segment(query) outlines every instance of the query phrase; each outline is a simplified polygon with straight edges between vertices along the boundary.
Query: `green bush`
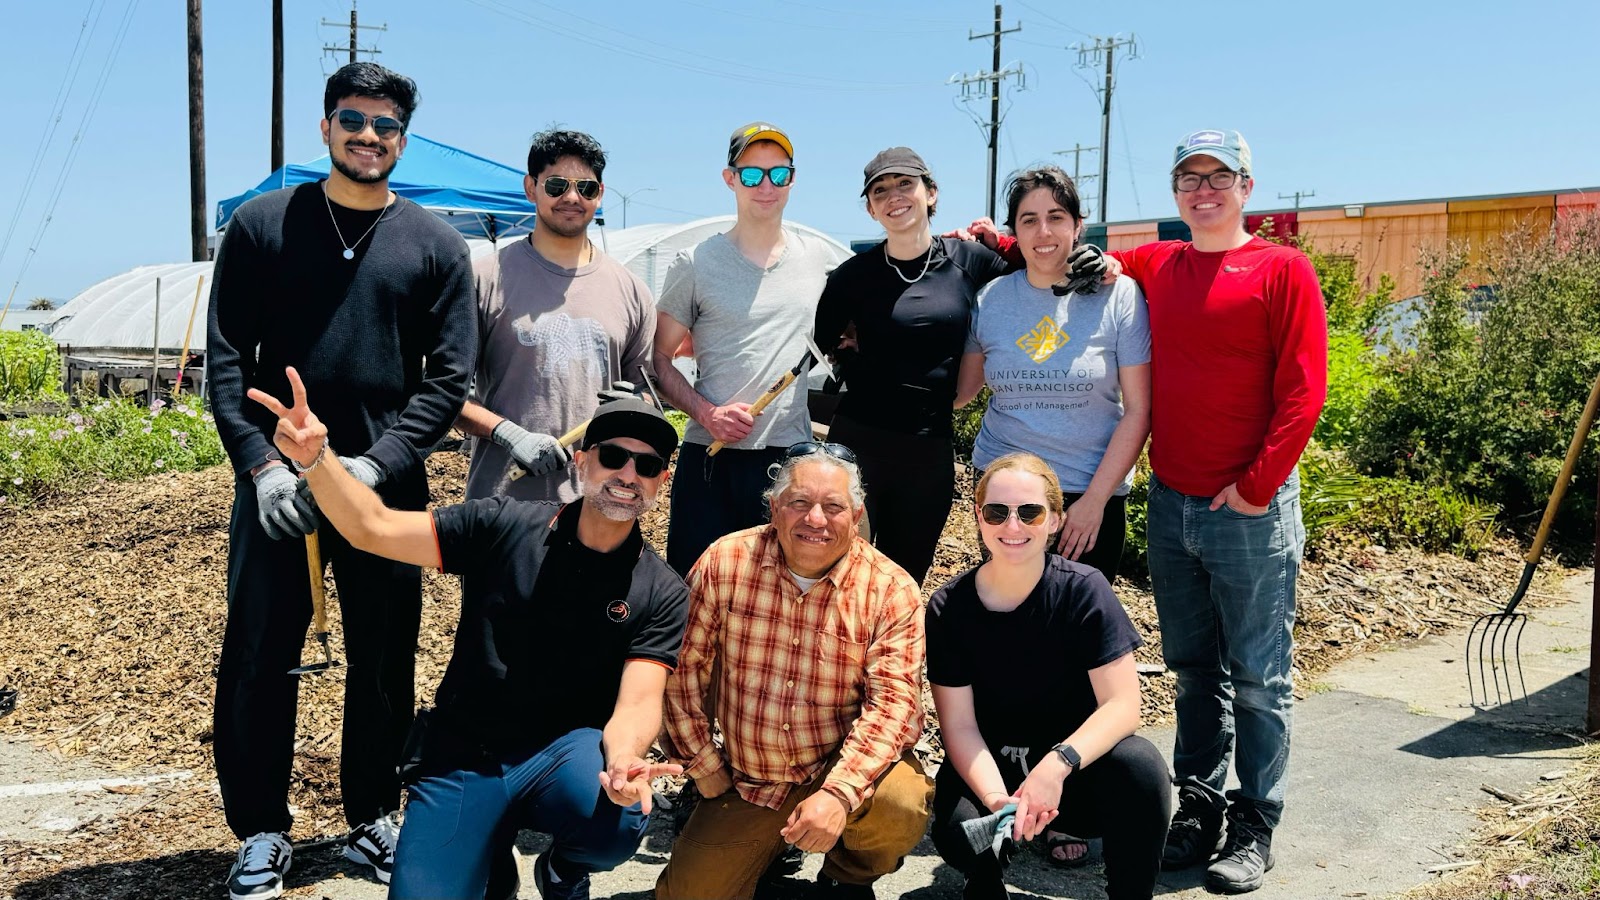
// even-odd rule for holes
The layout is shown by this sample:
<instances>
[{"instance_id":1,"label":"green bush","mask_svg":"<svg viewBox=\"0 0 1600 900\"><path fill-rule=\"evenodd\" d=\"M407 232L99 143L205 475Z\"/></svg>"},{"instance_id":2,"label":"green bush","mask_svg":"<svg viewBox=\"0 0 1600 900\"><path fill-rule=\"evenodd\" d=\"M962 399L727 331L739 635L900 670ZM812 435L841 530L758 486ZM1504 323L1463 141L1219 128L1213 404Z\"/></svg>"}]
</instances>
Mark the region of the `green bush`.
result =
<instances>
[{"instance_id":1,"label":"green bush","mask_svg":"<svg viewBox=\"0 0 1600 900\"><path fill-rule=\"evenodd\" d=\"M988 408L991 392L985 385L972 402L953 413L954 446L955 452L958 457L970 460L983 417Z\"/></svg>"},{"instance_id":2,"label":"green bush","mask_svg":"<svg viewBox=\"0 0 1600 900\"><path fill-rule=\"evenodd\" d=\"M1448 487L1501 507L1511 520L1530 520L1549 496L1591 385L1600 369L1600 214L1570 212L1544 236L1517 235L1487 257L1490 286L1471 284L1465 276L1468 259L1458 250L1432 260L1413 334L1415 350L1394 353L1377 367L1380 379L1349 452L1362 471ZM1592 487L1600 477L1600 465L1592 451L1583 455L1561 520L1572 533L1592 528L1595 507Z\"/></svg>"},{"instance_id":3,"label":"green bush","mask_svg":"<svg viewBox=\"0 0 1600 900\"><path fill-rule=\"evenodd\" d=\"M131 400L84 398L80 408L64 415L44 415L12 420L0 427L0 502L20 504L67 488L88 478L134 479L161 472L193 470L223 462L225 455L212 418L198 398L184 395L169 405L162 400L149 409Z\"/></svg>"},{"instance_id":4,"label":"green bush","mask_svg":"<svg viewBox=\"0 0 1600 900\"><path fill-rule=\"evenodd\" d=\"M61 382L61 359L57 346L49 336L37 330L15 332L0 332L0 403L23 403L48 399L62 399Z\"/></svg>"},{"instance_id":5,"label":"green bush","mask_svg":"<svg viewBox=\"0 0 1600 900\"><path fill-rule=\"evenodd\" d=\"M1350 332L1332 332L1329 337L1328 388L1327 399L1313 437L1325 445L1343 447L1355 442L1364 424L1366 412L1372 393L1379 383L1374 354L1363 336Z\"/></svg>"},{"instance_id":6,"label":"green bush","mask_svg":"<svg viewBox=\"0 0 1600 900\"><path fill-rule=\"evenodd\" d=\"M1474 500L1446 486L1422 484L1400 478L1367 476L1357 472L1339 453L1325 451L1313 445L1301 462L1303 520L1306 527L1308 549L1334 543L1380 544L1388 547L1409 546L1431 552L1446 552L1474 559L1494 537L1497 508Z\"/></svg>"}]
</instances>

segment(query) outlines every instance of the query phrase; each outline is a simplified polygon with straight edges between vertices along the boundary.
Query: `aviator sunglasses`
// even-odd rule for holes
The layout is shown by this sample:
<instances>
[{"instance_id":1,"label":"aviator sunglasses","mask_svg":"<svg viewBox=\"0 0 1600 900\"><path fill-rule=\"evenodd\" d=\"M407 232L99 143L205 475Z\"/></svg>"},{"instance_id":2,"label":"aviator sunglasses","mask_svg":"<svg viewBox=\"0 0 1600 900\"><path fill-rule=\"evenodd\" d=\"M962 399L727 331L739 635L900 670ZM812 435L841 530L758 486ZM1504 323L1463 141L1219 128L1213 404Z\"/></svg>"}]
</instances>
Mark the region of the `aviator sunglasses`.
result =
<instances>
[{"instance_id":1,"label":"aviator sunglasses","mask_svg":"<svg viewBox=\"0 0 1600 900\"><path fill-rule=\"evenodd\" d=\"M857 457L851 449L842 444L830 442L806 441L794 444L787 448L784 458L791 459L821 453L849 463L857 463Z\"/></svg>"},{"instance_id":2,"label":"aviator sunglasses","mask_svg":"<svg viewBox=\"0 0 1600 900\"><path fill-rule=\"evenodd\" d=\"M553 198L559 198L565 195L570 188L575 189L579 196L586 200L594 200L598 195L602 186L599 181L591 179L571 179L561 176L549 176L543 179L543 189L546 195Z\"/></svg>"},{"instance_id":3,"label":"aviator sunglasses","mask_svg":"<svg viewBox=\"0 0 1600 900\"><path fill-rule=\"evenodd\" d=\"M984 503L981 508L981 514L983 521L990 525L997 526L1004 525L1014 510L1021 524L1029 526L1038 524L1045 514L1047 508L1041 504L1023 504L1013 507L999 503Z\"/></svg>"},{"instance_id":4,"label":"aviator sunglasses","mask_svg":"<svg viewBox=\"0 0 1600 900\"><path fill-rule=\"evenodd\" d=\"M785 165L766 168L751 166L735 167L739 182L745 187L754 188L760 185L764 177L768 179L774 187L782 188L789 186L795 171L794 165Z\"/></svg>"},{"instance_id":5,"label":"aviator sunglasses","mask_svg":"<svg viewBox=\"0 0 1600 900\"><path fill-rule=\"evenodd\" d=\"M399 119L388 116L370 117L355 109L342 108L333 112L329 118L337 123L346 133L359 134L370 124L376 136L381 139L390 139L405 130Z\"/></svg>"},{"instance_id":6,"label":"aviator sunglasses","mask_svg":"<svg viewBox=\"0 0 1600 900\"><path fill-rule=\"evenodd\" d=\"M661 457L653 453L632 451L618 445L603 442L595 445L598 461L601 466L609 470L620 470L625 467L630 459L634 460L635 470L641 478L653 478L659 476L665 469L668 463Z\"/></svg>"}]
</instances>

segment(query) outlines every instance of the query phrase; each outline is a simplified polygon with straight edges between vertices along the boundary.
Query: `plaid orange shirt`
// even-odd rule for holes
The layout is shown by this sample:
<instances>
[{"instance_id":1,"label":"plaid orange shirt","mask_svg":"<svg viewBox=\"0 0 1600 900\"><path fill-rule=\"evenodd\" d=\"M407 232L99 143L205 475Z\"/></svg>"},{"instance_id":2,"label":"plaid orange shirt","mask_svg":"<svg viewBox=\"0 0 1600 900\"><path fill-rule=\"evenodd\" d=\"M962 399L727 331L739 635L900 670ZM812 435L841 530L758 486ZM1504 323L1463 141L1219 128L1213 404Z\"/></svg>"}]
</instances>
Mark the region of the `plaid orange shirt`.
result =
<instances>
[{"instance_id":1,"label":"plaid orange shirt","mask_svg":"<svg viewBox=\"0 0 1600 900\"><path fill-rule=\"evenodd\" d=\"M803 596L784 560L774 527L767 525L730 534L711 545L688 574L692 606L678 665L666 686L667 729L691 777L705 778L727 763L740 796L754 804L777 809L794 786L811 783L834 753L840 757L822 786L855 810L871 793L873 783L921 736L925 612L915 582L898 566L858 536L845 556ZM716 717L722 727L724 749L715 747L705 702L716 672Z\"/></svg>"}]
</instances>

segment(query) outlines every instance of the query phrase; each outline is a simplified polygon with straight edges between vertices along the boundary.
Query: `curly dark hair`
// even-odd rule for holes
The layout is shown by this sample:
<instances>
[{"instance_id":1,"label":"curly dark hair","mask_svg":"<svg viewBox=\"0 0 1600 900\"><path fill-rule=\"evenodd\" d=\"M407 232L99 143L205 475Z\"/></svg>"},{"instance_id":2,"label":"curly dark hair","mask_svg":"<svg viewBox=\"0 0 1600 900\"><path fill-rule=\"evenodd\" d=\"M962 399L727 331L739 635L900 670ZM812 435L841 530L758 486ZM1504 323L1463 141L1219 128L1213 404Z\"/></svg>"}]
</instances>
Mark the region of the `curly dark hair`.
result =
<instances>
[{"instance_id":1,"label":"curly dark hair","mask_svg":"<svg viewBox=\"0 0 1600 900\"><path fill-rule=\"evenodd\" d=\"M1011 177L1007 187L1007 213L1006 226L1014 228L1018 208L1023 198L1032 191L1039 188L1050 188L1055 199L1075 220L1083 221L1080 199L1073 179L1059 166L1046 165L1018 172Z\"/></svg>"},{"instance_id":2,"label":"curly dark hair","mask_svg":"<svg viewBox=\"0 0 1600 900\"><path fill-rule=\"evenodd\" d=\"M324 118L331 116L341 98L355 96L387 100L393 103L403 128L408 129L411 116L420 102L420 91L412 79L372 62L355 62L341 67L327 80L324 95Z\"/></svg>"},{"instance_id":3,"label":"curly dark hair","mask_svg":"<svg viewBox=\"0 0 1600 900\"><path fill-rule=\"evenodd\" d=\"M600 145L592 136L578 131L559 129L551 129L534 134L527 158L527 174L534 177L561 158L568 156L576 157L593 170L596 180L603 180L603 173L606 163L606 156Z\"/></svg>"}]
</instances>

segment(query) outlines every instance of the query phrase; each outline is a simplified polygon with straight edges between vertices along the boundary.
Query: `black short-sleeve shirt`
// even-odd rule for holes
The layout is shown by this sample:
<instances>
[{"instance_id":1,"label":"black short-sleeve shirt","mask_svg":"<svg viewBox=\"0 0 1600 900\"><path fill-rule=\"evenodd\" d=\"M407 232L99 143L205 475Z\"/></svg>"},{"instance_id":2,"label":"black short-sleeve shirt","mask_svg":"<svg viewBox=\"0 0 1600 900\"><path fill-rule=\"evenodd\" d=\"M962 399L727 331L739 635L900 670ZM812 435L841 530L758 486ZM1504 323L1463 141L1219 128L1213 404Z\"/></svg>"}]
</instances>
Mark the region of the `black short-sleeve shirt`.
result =
<instances>
[{"instance_id":1,"label":"black short-sleeve shirt","mask_svg":"<svg viewBox=\"0 0 1600 900\"><path fill-rule=\"evenodd\" d=\"M454 651L437 694L438 724L461 742L492 752L534 751L576 728L605 726L614 709L625 662L645 659L672 669L676 662L686 622L688 593L685 584L644 541L637 526L618 549L604 554L585 547L575 538L581 500L552 517L549 506L495 496L439 509L433 515L444 571L462 576L462 611Z\"/></svg>"},{"instance_id":2,"label":"black short-sleeve shirt","mask_svg":"<svg viewBox=\"0 0 1600 900\"><path fill-rule=\"evenodd\" d=\"M928 677L934 685L973 688L976 721L986 743L993 745L1052 746L1077 729L1098 706L1087 672L1114 661L1145 643L1099 570L1049 553L1043 575L1030 596L1010 612L989 611L981 604L976 587L976 568L966 571L939 588L929 600L926 622Z\"/></svg>"}]
</instances>

